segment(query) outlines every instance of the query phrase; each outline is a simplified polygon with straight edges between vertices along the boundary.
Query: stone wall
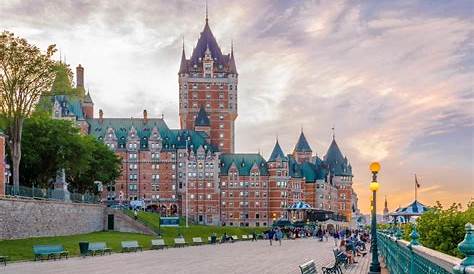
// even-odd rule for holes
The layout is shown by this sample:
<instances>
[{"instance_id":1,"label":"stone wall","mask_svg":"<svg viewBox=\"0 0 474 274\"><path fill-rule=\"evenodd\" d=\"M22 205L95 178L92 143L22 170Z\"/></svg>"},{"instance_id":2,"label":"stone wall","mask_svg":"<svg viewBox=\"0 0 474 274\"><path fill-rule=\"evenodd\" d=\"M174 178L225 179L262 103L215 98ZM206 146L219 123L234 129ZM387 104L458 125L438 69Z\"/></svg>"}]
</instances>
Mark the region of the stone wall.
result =
<instances>
[{"instance_id":1,"label":"stone wall","mask_svg":"<svg viewBox=\"0 0 474 274\"><path fill-rule=\"evenodd\" d=\"M101 205L84 204L74 203L68 203L57 201L24 200L0 198L0 240L48 236L57 236L87 233L104 230L105 226L105 207Z\"/></svg>"}]
</instances>

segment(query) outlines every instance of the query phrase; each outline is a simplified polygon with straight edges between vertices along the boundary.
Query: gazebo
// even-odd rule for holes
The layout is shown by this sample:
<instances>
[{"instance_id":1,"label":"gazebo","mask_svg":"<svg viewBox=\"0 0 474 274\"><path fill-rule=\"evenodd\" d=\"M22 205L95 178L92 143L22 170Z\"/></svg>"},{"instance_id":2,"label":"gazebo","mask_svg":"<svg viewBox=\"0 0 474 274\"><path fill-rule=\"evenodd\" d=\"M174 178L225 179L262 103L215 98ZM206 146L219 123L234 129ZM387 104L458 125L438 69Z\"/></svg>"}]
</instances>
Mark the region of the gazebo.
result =
<instances>
[{"instance_id":1,"label":"gazebo","mask_svg":"<svg viewBox=\"0 0 474 274\"><path fill-rule=\"evenodd\" d=\"M388 214L393 217L392 222L401 223L406 223L414 221L420 216L430 209L429 208L416 200L407 206L398 208L395 212Z\"/></svg>"},{"instance_id":2,"label":"gazebo","mask_svg":"<svg viewBox=\"0 0 474 274\"><path fill-rule=\"evenodd\" d=\"M307 212L315 209L310 205L307 203L303 201L297 201L286 208L286 211L288 211L290 216L288 216L289 219L294 221L297 220L303 220L307 219Z\"/></svg>"}]
</instances>

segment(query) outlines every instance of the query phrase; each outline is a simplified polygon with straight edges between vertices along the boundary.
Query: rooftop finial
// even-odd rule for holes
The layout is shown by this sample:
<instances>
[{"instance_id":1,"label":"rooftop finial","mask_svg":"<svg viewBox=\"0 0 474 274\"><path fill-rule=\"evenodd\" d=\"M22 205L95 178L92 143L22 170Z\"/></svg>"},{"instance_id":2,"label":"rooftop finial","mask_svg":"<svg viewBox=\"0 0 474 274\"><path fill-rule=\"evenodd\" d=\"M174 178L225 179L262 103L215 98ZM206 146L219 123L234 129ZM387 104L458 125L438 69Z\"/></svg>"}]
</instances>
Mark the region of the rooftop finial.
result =
<instances>
[{"instance_id":1,"label":"rooftop finial","mask_svg":"<svg viewBox=\"0 0 474 274\"><path fill-rule=\"evenodd\" d=\"M301 123L301 133L303 133L303 125Z\"/></svg>"},{"instance_id":2,"label":"rooftop finial","mask_svg":"<svg viewBox=\"0 0 474 274\"><path fill-rule=\"evenodd\" d=\"M333 124L332 131L332 135L334 141L335 139L335 127Z\"/></svg>"},{"instance_id":3,"label":"rooftop finial","mask_svg":"<svg viewBox=\"0 0 474 274\"><path fill-rule=\"evenodd\" d=\"M208 20L208 1L206 0L206 18L205 19L207 24Z\"/></svg>"}]
</instances>

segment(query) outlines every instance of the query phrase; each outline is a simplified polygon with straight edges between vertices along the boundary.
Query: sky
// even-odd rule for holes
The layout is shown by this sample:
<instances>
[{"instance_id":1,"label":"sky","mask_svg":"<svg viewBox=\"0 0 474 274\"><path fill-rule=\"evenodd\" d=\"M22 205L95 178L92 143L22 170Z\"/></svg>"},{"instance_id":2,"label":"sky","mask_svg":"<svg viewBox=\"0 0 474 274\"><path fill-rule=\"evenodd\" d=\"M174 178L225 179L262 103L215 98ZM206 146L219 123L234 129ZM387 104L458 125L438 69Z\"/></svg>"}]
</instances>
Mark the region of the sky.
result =
<instances>
[{"instance_id":1,"label":"sky","mask_svg":"<svg viewBox=\"0 0 474 274\"><path fill-rule=\"evenodd\" d=\"M391 1L297 1L251 0L229 1L208 0L210 26L223 52L229 53L232 39L239 77L239 115L236 121L236 152L260 152L268 159L277 137L285 153L291 153L302 128L314 152L321 156L325 154L332 138L331 128L335 128L336 141L353 166L354 186L362 212L369 212L369 162L380 161L382 167L379 177L378 205L386 197L391 211L414 200L414 173L421 185L417 199L428 206L438 201L447 206L454 202L466 205L474 196L474 1ZM191 53L205 24L205 1L174 1L168 0L132 1L2 0L0 4L0 30L11 31L43 49L55 43L62 56L73 68L80 63L85 67L85 81L94 101L96 114L102 108L106 117L140 117L143 109L148 109L149 116L164 117L169 127L178 128L178 72L183 38L187 56Z\"/></svg>"}]
</instances>

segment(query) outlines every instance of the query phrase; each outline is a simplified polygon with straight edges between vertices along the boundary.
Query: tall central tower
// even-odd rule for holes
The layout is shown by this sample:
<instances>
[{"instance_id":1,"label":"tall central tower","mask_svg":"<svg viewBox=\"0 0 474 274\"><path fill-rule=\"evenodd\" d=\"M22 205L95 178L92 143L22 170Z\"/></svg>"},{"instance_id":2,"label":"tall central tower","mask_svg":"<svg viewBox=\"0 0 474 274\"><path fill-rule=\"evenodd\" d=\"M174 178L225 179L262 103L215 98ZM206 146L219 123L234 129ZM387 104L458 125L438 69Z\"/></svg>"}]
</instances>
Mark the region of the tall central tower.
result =
<instances>
[{"instance_id":1,"label":"tall central tower","mask_svg":"<svg viewBox=\"0 0 474 274\"><path fill-rule=\"evenodd\" d=\"M189 59L187 59L183 45L182 55L179 72L179 112L181 128L186 129L195 130L198 114L203 107L208 117L210 130L208 132L211 144L217 147L221 152L228 153L234 153L234 123L237 116L237 95L238 75L235 63L232 45L230 53L225 55L222 52L209 26L206 14L205 26ZM203 116L202 110L200 116Z\"/></svg>"}]
</instances>

